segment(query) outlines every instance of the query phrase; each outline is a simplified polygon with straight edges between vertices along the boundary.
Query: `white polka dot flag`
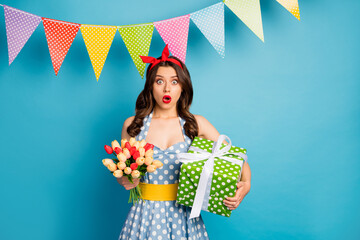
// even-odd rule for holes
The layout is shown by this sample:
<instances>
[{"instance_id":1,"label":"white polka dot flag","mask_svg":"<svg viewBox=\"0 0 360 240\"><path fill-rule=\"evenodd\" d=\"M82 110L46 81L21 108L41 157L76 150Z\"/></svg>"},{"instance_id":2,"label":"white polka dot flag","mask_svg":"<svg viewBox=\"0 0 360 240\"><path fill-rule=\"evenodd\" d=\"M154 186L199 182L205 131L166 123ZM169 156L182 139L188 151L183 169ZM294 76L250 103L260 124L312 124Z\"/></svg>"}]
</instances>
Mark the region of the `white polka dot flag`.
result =
<instances>
[{"instance_id":1,"label":"white polka dot flag","mask_svg":"<svg viewBox=\"0 0 360 240\"><path fill-rule=\"evenodd\" d=\"M106 59L114 37L116 32L117 28L116 26L111 26L89 25L81 25L80 29L84 39L85 44L87 48L89 55L96 77L97 81L98 81L104 64Z\"/></svg>"},{"instance_id":2,"label":"white polka dot flag","mask_svg":"<svg viewBox=\"0 0 360 240\"><path fill-rule=\"evenodd\" d=\"M298 0L277 0L277 2L278 2L284 7L300 21L300 14L299 9Z\"/></svg>"},{"instance_id":3,"label":"white polka dot flag","mask_svg":"<svg viewBox=\"0 0 360 240\"><path fill-rule=\"evenodd\" d=\"M50 19L46 18L42 18L45 31L46 37L51 58L54 70L57 76L59 70L68 51L80 27L80 24L71 23L67 22Z\"/></svg>"},{"instance_id":4,"label":"white polka dot flag","mask_svg":"<svg viewBox=\"0 0 360 240\"><path fill-rule=\"evenodd\" d=\"M225 5L231 9L252 31L264 42L264 37L263 33L262 20L261 15L260 4L259 0L224 0Z\"/></svg>"},{"instance_id":5,"label":"white polka dot flag","mask_svg":"<svg viewBox=\"0 0 360 240\"><path fill-rule=\"evenodd\" d=\"M143 62L139 56L148 56L150 46L154 27L152 23L148 23L150 24L133 25L119 26L118 29L123 40L136 67L138 71L143 79L145 73L146 63Z\"/></svg>"},{"instance_id":6,"label":"white polka dot flag","mask_svg":"<svg viewBox=\"0 0 360 240\"><path fill-rule=\"evenodd\" d=\"M202 205L201 209L210 212L220 215L229 217L231 215L231 211L223 204L223 200L227 197L234 197L237 187L237 183L240 178L242 164L247 158L245 155L244 158L233 154L246 154L246 149L233 146L231 146L225 156L215 157L213 169L210 173L211 176L209 180L206 184L209 187L204 190L206 196L201 204ZM197 194L197 190L204 166L208 159L202 160L193 160L196 159L193 155L187 159L186 158L187 153L179 153L178 157L182 163L179 178L179 184L176 202L180 204L193 207L192 211L195 209L194 204ZM212 153L214 142L203 138L195 137L188 151L190 155L202 153L198 149L206 151L204 152ZM225 160L226 157L241 162L241 165ZM220 150L226 145L222 144ZM192 212L190 216L191 219Z\"/></svg>"},{"instance_id":7,"label":"white polka dot flag","mask_svg":"<svg viewBox=\"0 0 360 240\"><path fill-rule=\"evenodd\" d=\"M41 21L41 17L19 10L8 6L4 5L4 12L7 38L9 59L9 66L13 62L16 57L26 43L37 27Z\"/></svg>"},{"instance_id":8,"label":"white polka dot flag","mask_svg":"<svg viewBox=\"0 0 360 240\"><path fill-rule=\"evenodd\" d=\"M168 44L168 47L171 53L185 63L187 46L190 14L182 16L161 21L155 22L153 23L156 29L166 44Z\"/></svg>"},{"instance_id":9,"label":"white polka dot flag","mask_svg":"<svg viewBox=\"0 0 360 240\"><path fill-rule=\"evenodd\" d=\"M191 19L204 35L220 55L221 57L225 58L224 23L224 4L225 3L221 2L208 7L194 13L190 14Z\"/></svg>"}]
</instances>

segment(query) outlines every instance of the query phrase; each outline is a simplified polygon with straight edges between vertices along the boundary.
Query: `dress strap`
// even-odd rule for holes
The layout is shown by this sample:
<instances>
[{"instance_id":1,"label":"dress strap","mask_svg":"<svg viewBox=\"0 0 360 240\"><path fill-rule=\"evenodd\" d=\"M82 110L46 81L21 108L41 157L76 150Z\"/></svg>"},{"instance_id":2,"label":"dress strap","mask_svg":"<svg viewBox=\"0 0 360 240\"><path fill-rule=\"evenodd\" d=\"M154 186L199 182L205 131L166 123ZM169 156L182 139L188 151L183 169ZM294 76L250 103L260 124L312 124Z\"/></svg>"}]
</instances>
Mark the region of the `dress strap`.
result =
<instances>
[{"instance_id":1,"label":"dress strap","mask_svg":"<svg viewBox=\"0 0 360 240\"><path fill-rule=\"evenodd\" d=\"M146 136L148 132L151 120L153 113L152 111L150 114L143 119L143 126L139 129L141 129L140 133L136 136L136 140L139 141L144 140L142 139L146 139Z\"/></svg>"}]
</instances>

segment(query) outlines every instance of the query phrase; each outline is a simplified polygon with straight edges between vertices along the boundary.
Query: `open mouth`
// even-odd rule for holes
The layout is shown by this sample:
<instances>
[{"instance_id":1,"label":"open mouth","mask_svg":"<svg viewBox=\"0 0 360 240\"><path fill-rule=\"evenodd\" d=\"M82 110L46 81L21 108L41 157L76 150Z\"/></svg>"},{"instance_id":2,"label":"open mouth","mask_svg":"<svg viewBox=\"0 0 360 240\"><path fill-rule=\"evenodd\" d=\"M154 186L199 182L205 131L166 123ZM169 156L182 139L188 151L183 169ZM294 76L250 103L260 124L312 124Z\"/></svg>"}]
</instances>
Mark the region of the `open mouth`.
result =
<instances>
[{"instance_id":1,"label":"open mouth","mask_svg":"<svg viewBox=\"0 0 360 240\"><path fill-rule=\"evenodd\" d=\"M166 103L170 103L171 101L171 96L167 95L164 95L163 98L163 102Z\"/></svg>"}]
</instances>

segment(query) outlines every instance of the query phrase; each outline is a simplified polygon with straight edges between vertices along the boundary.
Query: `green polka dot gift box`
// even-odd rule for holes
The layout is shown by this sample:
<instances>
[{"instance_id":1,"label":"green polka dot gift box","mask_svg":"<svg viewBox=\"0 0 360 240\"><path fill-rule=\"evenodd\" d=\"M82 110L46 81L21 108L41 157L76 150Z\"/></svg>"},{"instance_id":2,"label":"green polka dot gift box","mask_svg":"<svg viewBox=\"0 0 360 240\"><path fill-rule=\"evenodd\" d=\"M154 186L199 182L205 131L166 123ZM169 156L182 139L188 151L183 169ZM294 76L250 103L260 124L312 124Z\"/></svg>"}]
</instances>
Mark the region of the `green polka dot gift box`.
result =
<instances>
[{"instance_id":1,"label":"green polka dot gift box","mask_svg":"<svg viewBox=\"0 0 360 240\"><path fill-rule=\"evenodd\" d=\"M247 161L246 149L237 147L231 145L231 141L226 135L220 135L216 142L198 137L195 137L187 153L178 153L177 156L182 164L179 179L179 184L176 203L192 207L190 218L198 217L201 210L211 212L220 215L230 217L231 211L223 204L223 200L227 197L231 197L235 196L237 182L240 181L241 171L244 161ZM230 144L223 144L224 139Z\"/></svg>"}]
</instances>

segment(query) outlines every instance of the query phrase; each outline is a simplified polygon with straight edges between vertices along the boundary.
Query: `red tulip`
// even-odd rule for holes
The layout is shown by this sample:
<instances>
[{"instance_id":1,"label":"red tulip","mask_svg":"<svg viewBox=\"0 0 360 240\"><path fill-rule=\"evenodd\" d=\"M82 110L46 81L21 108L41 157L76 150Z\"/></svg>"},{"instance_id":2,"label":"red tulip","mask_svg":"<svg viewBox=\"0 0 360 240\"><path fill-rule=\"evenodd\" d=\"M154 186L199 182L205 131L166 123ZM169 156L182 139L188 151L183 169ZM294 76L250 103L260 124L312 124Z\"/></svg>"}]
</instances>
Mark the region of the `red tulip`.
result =
<instances>
[{"instance_id":1,"label":"red tulip","mask_svg":"<svg viewBox=\"0 0 360 240\"><path fill-rule=\"evenodd\" d=\"M134 160L136 160L139 156L140 158L140 152L139 151L135 151L133 155Z\"/></svg>"},{"instance_id":2,"label":"red tulip","mask_svg":"<svg viewBox=\"0 0 360 240\"><path fill-rule=\"evenodd\" d=\"M130 168L133 170L137 169L138 165L137 163L132 163L131 165L130 163Z\"/></svg>"},{"instance_id":3,"label":"red tulip","mask_svg":"<svg viewBox=\"0 0 360 240\"><path fill-rule=\"evenodd\" d=\"M134 152L135 154L136 148L134 145L133 147L131 147L130 151L130 155L133 156Z\"/></svg>"},{"instance_id":4,"label":"red tulip","mask_svg":"<svg viewBox=\"0 0 360 240\"><path fill-rule=\"evenodd\" d=\"M153 149L154 147L154 145L149 143L148 143L144 146L145 152L150 149Z\"/></svg>"},{"instance_id":5,"label":"red tulip","mask_svg":"<svg viewBox=\"0 0 360 240\"><path fill-rule=\"evenodd\" d=\"M144 145L145 152L149 149L151 148L151 144L147 143L146 143L145 147Z\"/></svg>"},{"instance_id":6,"label":"red tulip","mask_svg":"<svg viewBox=\"0 0 360 240\"><path fill-rule=\"evenodd\" d=\"M116 154L118 154L122 152L121 148L117 147L116 146L114 150Z\"/></svg>"},{"instance_id":7,"label":"red tulip","mask_svg":"<svg viewBox=\"0 0 360 240\"><path fill-rule=\"evenodd\" d=\"M110 146L106 145L104 147L106 152L109 154L112 154L113 152L113 150Z\"/></svg>"},{"instance_id":8,"label":"red tulip","mask_svg":"<svg viewBox=\"0 0 360 240\"><path fill-rule=\"evenodd\" d=\"M131 146L129 142L127 142L126 141L125 146L129 151L131 150Z\"/></svg>"}]
</instances>

